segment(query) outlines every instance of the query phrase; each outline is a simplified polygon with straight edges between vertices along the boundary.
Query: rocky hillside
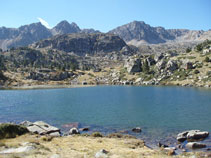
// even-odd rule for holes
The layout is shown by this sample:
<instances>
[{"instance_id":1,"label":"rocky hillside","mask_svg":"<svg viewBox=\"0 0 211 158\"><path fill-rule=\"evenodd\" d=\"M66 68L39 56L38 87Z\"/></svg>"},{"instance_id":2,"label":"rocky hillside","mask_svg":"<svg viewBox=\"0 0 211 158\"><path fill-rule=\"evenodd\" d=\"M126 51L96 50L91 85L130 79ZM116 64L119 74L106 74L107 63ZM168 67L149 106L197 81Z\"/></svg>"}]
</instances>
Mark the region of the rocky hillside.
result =
<instances>
[{"instance_id":1,"label":"rocky hillside","mask_svg":"<svg viewBox=\"0 0 211 158\"><path fill-rule=\"evenodd\" d=\"M187 48L185 53L166 52L162 52L158 54L138 54L133 48L126 45L124 41L117 36L108 34L70 34L68 35L62 35L46 40L34 44L34 48L22 47L8 51L4 51L0 57L1 61L1 75L7 77L4 79L0 76L1 80L0 84L6 87L23 85L58 84L64 85L77 84L95 84L140 85L177 85L188 86L211 87L211 41L207 40L200 44L191 48Z\"/></svg>"},{"instance_id":2,"label":"rocky hillside","mask_svg":"<svg viewBox=\"0 0 211 158\"><path fill-rule=\"evenodd\" d=\"M134 21L132 22L118 27L108 32L118 35L122 38L127 42L134 45L139 46L142 44L156 44L170 42L188 42L199 41L203 41L207 39L211 39L211 31L205 31L199 30L201 31L196 30L196 31L185 29L166 29L162 27L153 27L149 25L142 21Z\"/></svg>"},{"instance_id":3,"label":"rocky hillside","mask_svg":"<svg viewBox=\"0 0 211 158\"><path fill-rule=\"evenodd\" d=\"M101 53L116 52L120 51L124 47L128 47L124 41L116 35L110 34L105 34L101 33L95 34L89 34L79 33L77 34L71 34L65 35L55 36L52 38L46 39L36 43L31 46L34 48L42 48L55 49L66 52L72 52L78 55L82 56L86 54L96 54Z\"/></svg>"}]
</instances>

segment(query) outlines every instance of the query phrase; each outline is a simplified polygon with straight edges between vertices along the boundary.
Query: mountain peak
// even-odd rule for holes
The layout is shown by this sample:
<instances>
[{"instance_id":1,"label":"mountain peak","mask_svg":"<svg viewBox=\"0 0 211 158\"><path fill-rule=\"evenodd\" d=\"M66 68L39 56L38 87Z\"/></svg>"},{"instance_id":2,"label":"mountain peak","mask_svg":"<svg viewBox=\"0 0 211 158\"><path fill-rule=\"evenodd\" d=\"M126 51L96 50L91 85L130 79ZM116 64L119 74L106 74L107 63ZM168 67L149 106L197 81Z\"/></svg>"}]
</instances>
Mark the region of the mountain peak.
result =
<instances>
[{"instance_id":1,"label":"mountain peak","mask_svg":"<svg viewBox=\"0 0 211 158\"><path fill-rule=\"evenodd\" d=\"M68 21L64 20L62 21L55 26L52 30L52 31L54 35L59 34L65 34L76 33L80 32L80 29L77 24L73 22L70 24Z\"/></svg>"},{"instance_id":2,"label":"mountain peak","mask_svg":"<svg viewBox=\"0 0 211 158\"><path fill-rule=\"evenodd\" d=\"M70 25L70 24L67 20L63 20L56 25L57 26L66 25Z\"/></svg>"}]
</instances>

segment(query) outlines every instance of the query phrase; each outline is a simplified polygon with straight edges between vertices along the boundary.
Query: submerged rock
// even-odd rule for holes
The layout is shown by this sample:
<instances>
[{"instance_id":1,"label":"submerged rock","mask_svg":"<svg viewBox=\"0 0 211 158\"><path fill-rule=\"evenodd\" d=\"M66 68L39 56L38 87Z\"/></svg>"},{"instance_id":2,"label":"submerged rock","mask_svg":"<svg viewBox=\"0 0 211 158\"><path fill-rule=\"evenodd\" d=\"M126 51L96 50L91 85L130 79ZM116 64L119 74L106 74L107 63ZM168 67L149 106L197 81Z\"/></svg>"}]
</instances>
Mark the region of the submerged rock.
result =
<instances>
[{"instance_id":1,"label":"submerged rock","mask_svg":"<svg viewBox=\"0 0 211 158\"><path fill-rule=\"evenodd\" d=\"M140 127L136 127L132 129L133 132L140 133L142 131Z\"/></svg>"},{"instance_id":2,"label":"submerged rock","mask_svg":"<svg viewBox=\"0 0 211 158\"><path fill-rule=\"evenodd\" d=\"M64 124L63 123L62 128L69 128L67 129L74 128L79 128L80 127L80 123L78 122L73 122L71 123Z\"/></svg>"},{"instance_id":3,"label":"submerged rock","mask_svg":"<svg viewBox=\"0 0 211 158\"><path fill-rule=\"evenodd\" d=\"M186 147L193 149L201 148L205 148L206 146L206 145L201 143L195 142L190 142L186 144Z\"/></svg>"},{"instance_id":4,"label":"submerged rock","mask_svg":"<svg viewBox=\"0 0 211 158\"><path fill-rule=\"evenodd\" d=\"M168 148L167 147L169 146L164 144L160 142L158 143L158 147Z\"/></svg>"},{"instance_id":5,"label":"submerged rock","mask_svg":"<svg viewBox=\"0 0 211 158\"><path fill-rule=\"evenodd\" d=\"M81 131L89 131L89 127L85 127L83 128L78 129Z\"/></svg>"}]
</instances>

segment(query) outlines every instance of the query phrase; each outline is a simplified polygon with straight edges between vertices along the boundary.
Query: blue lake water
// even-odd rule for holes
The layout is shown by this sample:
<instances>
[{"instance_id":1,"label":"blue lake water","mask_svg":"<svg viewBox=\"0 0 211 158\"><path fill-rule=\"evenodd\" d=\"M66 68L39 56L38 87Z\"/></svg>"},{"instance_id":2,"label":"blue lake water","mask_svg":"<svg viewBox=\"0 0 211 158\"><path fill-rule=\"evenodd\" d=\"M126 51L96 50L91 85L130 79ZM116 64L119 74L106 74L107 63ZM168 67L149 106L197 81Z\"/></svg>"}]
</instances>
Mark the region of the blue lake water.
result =
<instances>
[{"instance_id":1,"label":"blue lake water","mask_svg":"<svg viewBox=\"0 0 211 158\"><path fill-rule=\"evenodd\" d=\"M139 137L150 140L161 139L170 139L175 136L177 133L185 130L194 129L206 130L211 132L211 90L209 89L173 87L147 87L125 86L98 86L94 87L78 88L54 89L26 90L0 90L0 122L15 122L17 123L26 120L33 121L42 120L59 127L64 124L72 122L79 122L85 126L90 126L97 130L101 130L105 132L109 132L122 130L126 130L130 131L133 127L140 126L144 131L140 134L135 134Z\"/></svg>"}]
</instances>

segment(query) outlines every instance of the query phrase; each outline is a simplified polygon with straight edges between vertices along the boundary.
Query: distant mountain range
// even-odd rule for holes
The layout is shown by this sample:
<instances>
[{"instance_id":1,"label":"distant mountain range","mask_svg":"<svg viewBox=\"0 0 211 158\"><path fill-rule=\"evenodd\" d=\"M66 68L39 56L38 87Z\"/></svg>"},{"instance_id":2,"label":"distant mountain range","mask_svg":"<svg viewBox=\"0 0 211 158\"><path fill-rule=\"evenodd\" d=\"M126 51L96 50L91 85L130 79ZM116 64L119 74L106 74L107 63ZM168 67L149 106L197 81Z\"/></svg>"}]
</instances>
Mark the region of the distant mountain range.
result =
<instances>
[{"instance_id":1,"label":"distant mountain range","mask_svg":"<svg viewBox=\"0 0 211 158\"><path fill-rule=\"evenodd\" d=\"M12 28L0 27L0 48L2 48L4 50L9 49L7 48L22 46L26 46L35 42L52 37L55 35L69 34L74 33L98 33L101 31L97 31L93 29L80 29L75 23L71 23L71 24L66 21L61 21L61 22L57 24L54 28L50 29L47 28L40 23L34 23L27 25L22 26L18 28Z\"/></svg>"},{"instance_id":2,"label":"distant mountain range","mask_svg":"<svg viewBox=\"0 0 211 158\"><path fill-rule=\"evenodd\" d=\"M128 43L134 45L139 46L142 44L157 44L169 42L187 42L202 41L207 39L211 39L211 30L207 31L199 30L177 29L166 29L162 27L153 27L149 25L142 21L134 21L132 22L116 28L108 32L110 33L118 35L122 38Z\"/></svg>"},{"instance_id":3,"label":"distant mountain range","mask_svg":"<svg viewBox=\"0 0 211 158\"><path fill-rule=\"evenodd\" d=\"M172 42L195 42L202 41L207 39L211 39L211 30L207 31L199 30L177 29L166 29L162 27L153 27L149 25L142 21L135 21L118 27L108 32L109 34L113 34L117 35L123 39L127 43L132 45L139 46L143 44L156 44ZM12 47L25 46L41 40L49 38L58 35L66 34L79 33L91 34L92 33L99 33L101 32L93 29L80 29L76 23L70 23L66 21L62 21L57 24L53 29L48 29L40 23L33 23L29 25L25 25L18 28L12 28L0 27L0 48L5 50Z\"/></svg>"}]
</instances>

